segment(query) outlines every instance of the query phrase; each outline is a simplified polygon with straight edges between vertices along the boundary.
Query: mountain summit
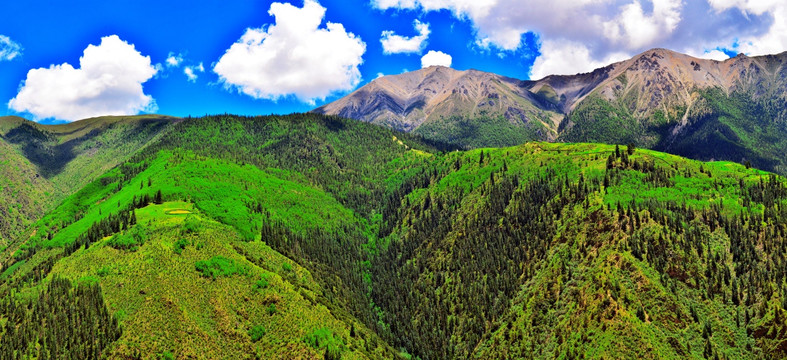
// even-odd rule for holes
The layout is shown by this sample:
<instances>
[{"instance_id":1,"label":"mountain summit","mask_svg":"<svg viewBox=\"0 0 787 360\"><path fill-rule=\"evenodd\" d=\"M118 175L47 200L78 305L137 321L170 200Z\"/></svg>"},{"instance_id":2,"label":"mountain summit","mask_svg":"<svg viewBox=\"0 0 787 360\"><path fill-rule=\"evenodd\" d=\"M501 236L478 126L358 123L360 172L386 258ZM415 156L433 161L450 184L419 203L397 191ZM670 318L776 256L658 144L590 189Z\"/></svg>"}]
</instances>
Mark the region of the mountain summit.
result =
<instances>
[{"instance_id":1,"label":"mountain summit","mask_svg":"<svg viewBox=\"0 0 787 360\"><path fill-rule=\"evenodd\" d=\"M528 137L545 140L553 140L557 135L557 127L562 118L555 107L523 87L523 81L477 70L460 71L440 66L432 66L423 69L398 75L381 77L343 98L314 110L319 113L343 116L390 127L398 130L420 133L425 136L445 140L469 139L458 133L454 137L447 133L460 130L455 128L456 123L466 119L491 119L498 125L503 125L511 131L533 133ZM447 135L446 139L439 138Z\"/></svg>"},{"instance_id":2,"label":"mountain summit","mask_svg":"<svg viewBox=\"0 0 787 360\"><path fill-rule=\"evenodd\" d=\"M318 113L344 116L419 134L425 137L471 147L514 145L528 140L585 142L629 143L704 160L749 161L764 169L786 172L784 160L773 155L787 151L787 129L780 124L787 123L787 53L754 57L741 55L722 61L702 59L664 49L651 49L627 60L581 74L548 76L542 79L525 81L475 70L459 71L442 67L431 67L403 74L381 77L341 99L313 110ZM773 147L773 151L763 151L763 147Z\"/></svg>"}]
</instances>

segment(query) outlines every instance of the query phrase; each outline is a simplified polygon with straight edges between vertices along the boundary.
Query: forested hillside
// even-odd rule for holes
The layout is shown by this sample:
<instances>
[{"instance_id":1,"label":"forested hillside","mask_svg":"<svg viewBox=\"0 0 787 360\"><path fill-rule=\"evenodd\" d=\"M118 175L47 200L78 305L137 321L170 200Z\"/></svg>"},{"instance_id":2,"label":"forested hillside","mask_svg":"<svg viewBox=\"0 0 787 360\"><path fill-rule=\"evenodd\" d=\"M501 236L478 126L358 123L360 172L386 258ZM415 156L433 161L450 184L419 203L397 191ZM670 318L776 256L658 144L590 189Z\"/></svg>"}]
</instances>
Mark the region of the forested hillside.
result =
<instances>
[{"instance_id":1,"label":"forested hillside","mask_svg":"<svg viewBox=\"0 0 787 360\"><path fill-rule=\"evenodd\" d=\"M447 145L360 122L315 114L263 117L213 116L182 120L121 163L64 200L0 253L0 335L3 344L0 358L42 358L67 349L64 358L84 358L86 354L126 358L481 358L672 358L766 359L787 357L787 293L786 284L787 182L779 176L730 162L700 162L631 146L533 143L512 147L459 151ZM42 309L57 309L71 305L91 321L65 315L53 338L44 328L56 318L43 318ZM96 340L85 346L57 346L86 337Z\"/></svg>"}]
</instances>

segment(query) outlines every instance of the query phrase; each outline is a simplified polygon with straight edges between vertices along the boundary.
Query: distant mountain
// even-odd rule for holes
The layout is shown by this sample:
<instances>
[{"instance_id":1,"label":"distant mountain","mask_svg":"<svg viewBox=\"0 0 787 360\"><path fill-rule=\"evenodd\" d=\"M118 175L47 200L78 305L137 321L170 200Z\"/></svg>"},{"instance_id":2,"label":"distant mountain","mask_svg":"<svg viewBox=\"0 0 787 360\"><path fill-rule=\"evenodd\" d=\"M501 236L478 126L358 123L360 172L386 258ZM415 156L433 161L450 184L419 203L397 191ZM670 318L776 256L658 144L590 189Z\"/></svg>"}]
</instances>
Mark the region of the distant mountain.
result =
<instances>
[{"instance_id":1,"label":"distant mountain","mask_svg":"<svg viewBox=\"0 0 787 360\"><path fill-rule=\"evenodd\" d=\"M425 137L454 142L469 147L512 145L528 140L628 143L703 160L728 160L751 163L764 169L787 173L787 164L783 155L787 149L787 52L776 55L749 57L742 55L723 61L700 59L663 49L653 49L626 60L587 73L567 76L551 76L535 81L521 81L475 70L463 71L434 67L403 74L379 78L343 98L313 111L344 116L421 134Z\"/></svg>"},{"instance_id":2,"label":"distant mountain","mask_svg":"<svg viewBox=\"0 0 787 360\"><path fill-rule=\"evenodd\" d=\"M490 73L473 70L461 71L439 66L433 66L427 68L399 75L387 76L378 79L339 100L314 110L314 112L353 118L403 131L414 132L433 139L474 146L492 146L516 144L529 140L554 140L557 136L557 128L563 116L558 113L555 107L539 94L531 93L522 87L522 81Z\"/></svg>"}]
</instances>

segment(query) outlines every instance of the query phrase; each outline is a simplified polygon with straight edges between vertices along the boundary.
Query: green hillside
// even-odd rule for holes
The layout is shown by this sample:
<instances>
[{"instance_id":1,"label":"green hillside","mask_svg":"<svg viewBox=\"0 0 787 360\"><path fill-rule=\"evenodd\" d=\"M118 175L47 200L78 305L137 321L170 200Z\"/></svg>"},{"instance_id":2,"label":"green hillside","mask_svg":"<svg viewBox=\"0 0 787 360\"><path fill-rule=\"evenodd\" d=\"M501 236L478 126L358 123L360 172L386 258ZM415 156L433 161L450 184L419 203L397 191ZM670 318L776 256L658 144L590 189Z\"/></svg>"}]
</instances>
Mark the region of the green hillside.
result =
<instances>
[{"instance_id":1,"label":"green hillside","mask_svg":"<svg viewBox=\"0 0 787 360\"><path fill-rule=\"evenodd\" d=\"M665 108L668 112L656 109L652 115L643 118L630 109L635 109L635 97L631 96L612 101L603 100L600 95L593 94L580 103L568 118L572 125L558 138L562 141L583 141L613 143L634 143L640 146L700 160L726 160L742 163L749 162L757 167L782 174L787 174L787 163L782 155L787 149L787 112L783 101L757 94L753 91L736 90L728 94L720 87L694 91L695 101L688 110L685 106Z\"/></svg>"},{"instance_id":2,"label":"green hillside","mask_svg":"<svg viewBox=\"0 0 787 360\"><path fill-rule=\"evenodd\" d=\"M457 151L447 146L360 122L315 114L261 117L215 116L183 120L48 212L0 253L0 358L37 358L50 354L100 354L114 358L419 358L423 359L584 358L681 358L766 359L787 357L787 263L787 182L781 177L730 162L700 162L658 152L610 145L529 143L514 147ZM82 310L95 325L76 323L47 332L45 310L70 307ZM92 336L92 342L79 342L80 336Z\"/></svg>"},{"instance_id":3,"label":"green hillside","mask_svg":"<svg viewBox=\"0 0 787 360\"><path fill-rule=\"evenodd\" d=\"M103 117L83 120L63 125L42 125L14 116L0 117L0 161L3 165L0 174L0 242L0 248L8 241L17 237L22 230L42 216L68 196L79 190L112 168L125 161L133 154L153 140L170 126L176 118L148 115L125 117Z\"/></svg>"},{"instance_id":4,"label":"green hillside","mask_svg":"<svg viewBox=\"0 0 787 360\"><path fill-rule=\"evenodd\" d=\"M60 194L66 196L78 190L105 172L121 163L167 128L176 118L152 115L123 117L104 117L88 119L62 125L42 125L16 117L0 117L0 137L13 146L27 159L36 166L41 174L53 183Z\"/></svg>"},{"instance_id":5,"label":"green hillside","mask_svg":"<svg viewBox=\"0 0 787 360\"><path fill-rule=\"evenodd\" d=\"M8 242L26 228L45 211L49 209L49 199L54 193L54 188L51 182L40 176L36 167L10 145L0 138L0 191L0 248L7 246Z\"/></svg>"}]
</instances>

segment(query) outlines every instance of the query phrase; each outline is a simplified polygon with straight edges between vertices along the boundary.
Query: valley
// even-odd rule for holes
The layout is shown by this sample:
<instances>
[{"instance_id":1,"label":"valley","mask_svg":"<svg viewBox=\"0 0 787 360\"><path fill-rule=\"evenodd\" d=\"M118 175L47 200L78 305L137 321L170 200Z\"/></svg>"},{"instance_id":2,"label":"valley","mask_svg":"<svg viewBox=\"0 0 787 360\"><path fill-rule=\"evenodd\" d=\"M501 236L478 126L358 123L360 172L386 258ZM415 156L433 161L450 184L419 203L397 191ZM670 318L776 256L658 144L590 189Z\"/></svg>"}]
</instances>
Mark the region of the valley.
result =
<instances>
[{"instance_id":1,"label":"valley","mask_svg":"<svg viewBox=\"0 0 787 360\"><path fill-rule=\"evenodd\" d=\"M0 338L3 358L36 357L44 351L98 351L111 358L464 358L779 358L785 356L787 294L784 287L787 222L787 183L782 177L732 162L704 162L626 145L532 142L509 147L458 150L456 146L344 118L312 114L263 117L215 116L175 120L142 146L78 189L39 214L17 237L11 237L0 253ZM109 325L97 334L94 347L86 348L64 328L55 348L40 329L48 321L26 310L49 292L80 294L98 289L104 299L92 308ZM53 190L64 185L57 176L52 176ZM73 286L63 291L62 278Z\"/></svg>"}]
</instances>

